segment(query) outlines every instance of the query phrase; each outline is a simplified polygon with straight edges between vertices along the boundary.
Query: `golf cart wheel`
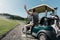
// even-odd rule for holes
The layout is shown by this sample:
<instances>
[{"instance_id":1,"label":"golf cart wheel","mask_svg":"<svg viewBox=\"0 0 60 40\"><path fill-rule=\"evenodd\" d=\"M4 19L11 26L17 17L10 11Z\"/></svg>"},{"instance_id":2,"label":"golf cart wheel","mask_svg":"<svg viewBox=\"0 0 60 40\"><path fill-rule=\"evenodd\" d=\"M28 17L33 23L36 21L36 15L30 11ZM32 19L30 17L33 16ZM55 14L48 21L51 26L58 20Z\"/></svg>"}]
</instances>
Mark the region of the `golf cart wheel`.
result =
<instances>
[{"instance_id":1,"label":"golf cart wheel","mask_svg":"<svg viewBox=\"0 0 60 40\"><path fill-rule=\"evenodd\" d=\"M49 40L46 34L44 33L40 33L38 37L38 40Z\"/></svg>"}]
</instances>

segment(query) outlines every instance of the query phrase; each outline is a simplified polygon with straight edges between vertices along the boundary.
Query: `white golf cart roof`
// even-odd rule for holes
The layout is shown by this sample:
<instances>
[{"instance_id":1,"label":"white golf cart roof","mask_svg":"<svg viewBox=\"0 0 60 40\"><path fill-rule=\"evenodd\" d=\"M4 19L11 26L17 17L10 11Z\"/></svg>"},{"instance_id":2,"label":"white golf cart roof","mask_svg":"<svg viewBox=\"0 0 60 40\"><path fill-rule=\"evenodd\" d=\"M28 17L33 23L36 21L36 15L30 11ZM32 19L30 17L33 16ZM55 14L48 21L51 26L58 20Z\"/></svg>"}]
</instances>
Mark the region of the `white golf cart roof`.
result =
<instances>
[{"instance_id":1,"label":"white golf cart roof","mask_svg":"<svg viewBox=\"0 0 60 40\"><path fill-rule=\"evenodd\" d=\"M38 14L39 13L45 12L46 8L44 7L47 7L47 12L49 12L55 9L51 7L46 4L43 4L36 6L29 9L29 11L32 11L34 8Z\"/></svg>"}]
</instances>

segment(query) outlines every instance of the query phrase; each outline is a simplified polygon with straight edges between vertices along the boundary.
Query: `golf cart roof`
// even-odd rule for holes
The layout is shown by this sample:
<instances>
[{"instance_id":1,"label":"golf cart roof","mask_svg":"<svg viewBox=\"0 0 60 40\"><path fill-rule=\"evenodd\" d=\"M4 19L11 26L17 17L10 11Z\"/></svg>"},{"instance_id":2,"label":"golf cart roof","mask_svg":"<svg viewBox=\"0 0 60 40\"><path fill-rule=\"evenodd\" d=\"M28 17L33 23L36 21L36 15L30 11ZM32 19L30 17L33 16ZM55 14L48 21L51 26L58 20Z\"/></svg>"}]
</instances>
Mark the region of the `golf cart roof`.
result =
<instances>
[{"instance_id":1,"label":"golf cart roof","mask_svg":"<svg viewBox=\"0 0 60 40\"><path fill-rule=\"evenodd\" d=\"M34 9L35 9L37 13L40 13L45 12L47 6L47 12L49 12L55 9L45 4L41 4L43 5L40 5L33 7L30 9L28 10L31 11Z\"/></svg>"}]
</instances>

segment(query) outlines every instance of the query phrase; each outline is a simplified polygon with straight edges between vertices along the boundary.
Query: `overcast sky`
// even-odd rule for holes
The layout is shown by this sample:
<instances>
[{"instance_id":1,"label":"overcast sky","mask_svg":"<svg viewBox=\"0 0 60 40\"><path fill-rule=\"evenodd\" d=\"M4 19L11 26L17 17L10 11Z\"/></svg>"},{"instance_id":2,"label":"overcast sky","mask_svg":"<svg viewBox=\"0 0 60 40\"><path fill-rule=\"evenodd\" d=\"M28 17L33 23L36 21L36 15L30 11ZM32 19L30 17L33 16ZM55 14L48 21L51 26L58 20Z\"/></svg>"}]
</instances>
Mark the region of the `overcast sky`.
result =
<instances>
[{"instance_id":1,"label":"overcast sky","mask_svg":"<svg viewBox=\"0 0 60 40\"><path fill-rule=\"evenodd\" d=\"M58 7L58 11L57 12L60 17L60 0L0 0L0 13L8 13L14 15L23 16L21 17L26 17L27 15L25 11L23 6L25 5L23 4L26 4L28 9L37 5L43 4L44 3L49 5L53 7Z\"/></svg>"}]
</instances>

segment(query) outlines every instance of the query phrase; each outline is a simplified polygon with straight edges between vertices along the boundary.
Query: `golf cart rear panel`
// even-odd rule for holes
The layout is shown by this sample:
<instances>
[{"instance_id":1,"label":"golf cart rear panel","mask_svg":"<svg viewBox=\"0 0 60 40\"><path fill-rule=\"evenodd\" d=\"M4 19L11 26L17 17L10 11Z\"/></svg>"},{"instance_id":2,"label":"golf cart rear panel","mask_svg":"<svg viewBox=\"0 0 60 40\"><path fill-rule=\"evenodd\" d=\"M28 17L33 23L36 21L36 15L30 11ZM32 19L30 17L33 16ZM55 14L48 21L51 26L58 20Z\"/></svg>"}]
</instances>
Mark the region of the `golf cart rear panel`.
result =
<instances>
[{"instance_id":1,"label":"golf cart rear panel","mask_svg":"<svg viewBox=\"0 0 60 40\"><path fill-rule=\"evenodd\" d=\"M53 31L53 28L50 26L36 26L34 27L32 32L37 33L41 30L52 31Z\"/></svg>"}]
</instances>

